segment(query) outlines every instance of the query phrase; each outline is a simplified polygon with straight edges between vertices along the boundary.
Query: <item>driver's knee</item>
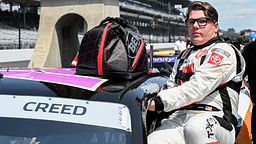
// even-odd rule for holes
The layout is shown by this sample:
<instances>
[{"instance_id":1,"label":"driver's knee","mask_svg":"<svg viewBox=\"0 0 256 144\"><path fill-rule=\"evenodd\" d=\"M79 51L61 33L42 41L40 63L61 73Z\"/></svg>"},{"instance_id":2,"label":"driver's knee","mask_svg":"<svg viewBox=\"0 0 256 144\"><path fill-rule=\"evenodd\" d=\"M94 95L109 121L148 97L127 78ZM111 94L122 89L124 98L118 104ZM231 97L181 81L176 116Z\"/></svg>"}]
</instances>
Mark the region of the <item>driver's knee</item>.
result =
<instances>
[{"instance_id":1,"label":"driver's knee","mask_svg":"<svg viewBox=\"0 0 256 144\"><path fill-rule=\"evenodd\" d=\"M154 132L150 134L147 138L147 144L169 144L169 142L167 142L162 136L164 135L158 132Z\"/></svg>"},{"instance_id":2,"label":"driver's knee","mask_svg":"<svg viewBox=\"0 0 256 144\"><path fill-rule=\"evenodd\" d=\"M163 124L162 127L159 128L149 135L147 141L148 139L148 144L185 144L183 133L183 131L181 127L174 127L176 128L169 127L165 127L166 125L163 127Z\"/></svg>"},{"instance_id":3,"label":"driver's knee","mask_svg":"<svg viewBox=\"0 0 256 144\"><path fill-rule=\"evenodd\" d=\"M216 121L210 116L204 115L206 116L200 115L199 116L189 119L184 127L184 135L186 143L195 143L200 142L199 139L203 141L201 142L215 141L214 130L215 132L214 126Z\"/></svg>"}]
</instances>

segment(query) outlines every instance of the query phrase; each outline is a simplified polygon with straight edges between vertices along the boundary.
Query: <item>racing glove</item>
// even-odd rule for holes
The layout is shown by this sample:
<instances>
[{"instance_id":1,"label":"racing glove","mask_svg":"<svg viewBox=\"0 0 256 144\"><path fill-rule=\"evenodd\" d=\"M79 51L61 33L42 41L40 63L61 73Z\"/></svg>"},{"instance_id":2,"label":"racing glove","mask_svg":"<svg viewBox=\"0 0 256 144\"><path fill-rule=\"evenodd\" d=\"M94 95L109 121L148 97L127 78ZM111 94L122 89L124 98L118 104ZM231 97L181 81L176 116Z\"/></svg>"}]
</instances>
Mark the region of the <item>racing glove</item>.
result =
<instances>
[{"instance_id":1,"label":"racing glove","mask_svg":"<svg viewBox=\"0 0 256 144\"><path fill-rule=\"evenodd\" d=\"M142 99L141 98L140 107L141 105L142 120L147 134L148 134L147 129L148 129L147 124L147 117L148 107L150 103L153 99L154 98L157 96L158 92L153 92L155 93L145 93Z\"/></svg>"}]
</instances>

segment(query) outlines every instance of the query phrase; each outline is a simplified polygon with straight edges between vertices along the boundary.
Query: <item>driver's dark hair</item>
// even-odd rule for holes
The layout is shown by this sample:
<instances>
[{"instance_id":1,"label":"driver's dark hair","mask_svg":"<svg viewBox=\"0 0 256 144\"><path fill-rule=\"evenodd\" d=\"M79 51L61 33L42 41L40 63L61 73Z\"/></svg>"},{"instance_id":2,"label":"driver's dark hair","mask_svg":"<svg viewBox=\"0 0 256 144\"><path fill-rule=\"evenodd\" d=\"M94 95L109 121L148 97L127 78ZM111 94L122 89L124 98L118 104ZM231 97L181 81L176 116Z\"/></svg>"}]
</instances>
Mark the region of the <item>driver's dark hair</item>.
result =
<instances>
[{"instance_id":1,"label":"driver's dark hair","mask_svg":"<svg viewBox=\"0 0 256 144\"><path fill-rule=\"evenodd\" d=\"M201 10L203 11L205 16L208 18L212 19L214 23L217 22L218 22L218 13L214 7L210 4L207 2L195 1L191 3L190 4L188 7L188 9L186 15L186 19L189 19L189 14L190 16L191 11L196 10Z\"/></svg>"}]
</instances>

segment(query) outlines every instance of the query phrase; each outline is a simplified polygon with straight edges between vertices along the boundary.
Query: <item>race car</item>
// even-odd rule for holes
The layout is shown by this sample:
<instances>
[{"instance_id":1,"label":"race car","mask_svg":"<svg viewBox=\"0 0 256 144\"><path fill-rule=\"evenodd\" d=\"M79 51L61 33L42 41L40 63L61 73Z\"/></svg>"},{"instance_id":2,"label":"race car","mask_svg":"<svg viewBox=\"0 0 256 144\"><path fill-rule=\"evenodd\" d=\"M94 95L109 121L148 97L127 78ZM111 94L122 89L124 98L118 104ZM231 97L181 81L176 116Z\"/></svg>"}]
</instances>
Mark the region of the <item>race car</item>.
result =
<instances>
[{"instance_id":1,"label":"race car","mask_svg":"<svg viewBox=\"0 0 256 144\"><path fill-rule=\"evenodd\" d=\"M160 73L147 74L131 80L115 79L109 79L102 77L96 77L76 75L75 68L43 69L17 68L2 68L0 71L0 120L1 127L0 134L0 144L16 144L20 143L25 144L51 144L55 143L76 144L80 143L87 144L92 144L96 143L105 144L147 144L147 135L152 126L155 117L161 118L162 113L150 113L145 117L143 117L143 111L139 102L148 94L157 91L159 87L166 83L167 78ZM248 119L240 129L240 142L248 142ZM244 121L246 114L241 116Z\"/></svg>"},{"instance_id":2,"label":"race car","mask_svg":"<svg viewBox=\"0 0 256 144\"><path fill-rule=\"evenodd\" d=\"M159 75L145 75L136 79L127 81L75 75L75 68L47 69L11 68L0 69L1 74L0 85L0 123L1 127L0 134L0 144L20 143L25 144L53 144L57 143L76 144L82 143L85 144L97 143L104 144L139 144L146 143L146 134L141 115L141 107L137 104L136 99L141 99L147 93L153 89L158 87L166 82L166 78Z\"/></svg>"},{"instance_id":3,"label":"race car","mask_svg":"<svg viewBox=\"0 0 256 144\"><path fill-rule=\"evenodd\" d=\"M152 68L156 68L159 72L162 72L165 76L169 76L172 71L173 65L174 67L174 62L175 62L178 55L175 55L175 51L173 50L166 50L162 51L159 51L153 52L152 56L153 54L152 67L150 64L150 58L148 58L149 67L150 69L150 65Z\"/></svg>"}]
</instances>

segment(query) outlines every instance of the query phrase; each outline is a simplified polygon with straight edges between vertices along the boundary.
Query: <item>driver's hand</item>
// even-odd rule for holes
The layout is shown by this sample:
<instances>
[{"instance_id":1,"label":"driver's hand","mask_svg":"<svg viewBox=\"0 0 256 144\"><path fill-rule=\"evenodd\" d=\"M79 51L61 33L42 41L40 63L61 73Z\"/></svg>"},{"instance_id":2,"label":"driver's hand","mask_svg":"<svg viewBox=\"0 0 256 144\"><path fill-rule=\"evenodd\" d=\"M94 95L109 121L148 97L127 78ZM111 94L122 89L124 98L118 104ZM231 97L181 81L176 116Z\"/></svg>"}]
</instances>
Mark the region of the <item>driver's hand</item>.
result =
<instances>
[{"instance_id":1,"label":"driver's hand","mask_svg":"<svg viewBox=\"0 0 256 144\"><path fill-rule=\"evenodd\" d=\"M155 111L155 101L153 100L152 99L148 107L149 112L150 111Z\"/></svg>"}]
</instances>

